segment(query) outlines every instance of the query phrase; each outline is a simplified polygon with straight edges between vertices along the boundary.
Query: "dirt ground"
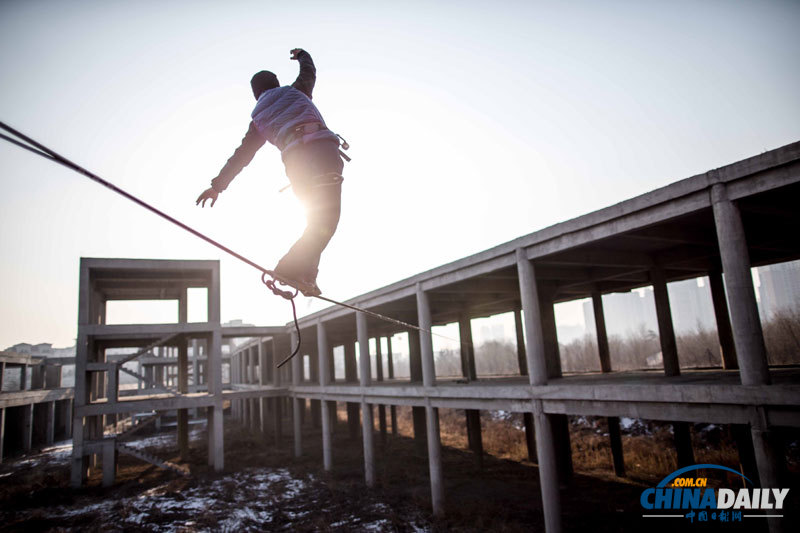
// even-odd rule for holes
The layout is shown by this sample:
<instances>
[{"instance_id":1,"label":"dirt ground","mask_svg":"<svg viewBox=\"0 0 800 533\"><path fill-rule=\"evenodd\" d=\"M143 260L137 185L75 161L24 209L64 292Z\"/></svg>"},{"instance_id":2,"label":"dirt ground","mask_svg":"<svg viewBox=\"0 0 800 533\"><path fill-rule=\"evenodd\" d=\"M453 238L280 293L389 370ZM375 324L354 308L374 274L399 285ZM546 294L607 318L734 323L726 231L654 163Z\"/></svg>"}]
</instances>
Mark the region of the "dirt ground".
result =
<instances>
[{"instance_id":1,"label":"dirt ground","mask_svg":"<svg viewBox=\"0 0 800 533\"><path fill-rule=\"evenodd\" d=\"M338 423L334 432L333 472L322 472L321 431L312 428L307 415L303 436L303 458L294 459L290 425L287 419L279 448L274 446L274 436L250 432L228 417L225 422L225 472L216 474L207 467L205 428L193 429L188 467L192 477L183 477L121 454L116 483L111 489L100 488L101 471L92 471L87 489L69 489L69 444L0 465L0 531L161 531L178 532L209 531L544 531L537 466L525 460L514 460L486 453L481 466L474 454L445 440L442 452L445 489L445 517L437 520L430 517L430 492L426 449L408 436L375 436L377 485L373 491L364 487L361 437L350 439L346 423ZM564 531L672 531L679 527L708 531L766 531L764 518L743 523L689 524L686 520L644 519L639 499L640 493L657 482L652 473L638 472L632 464L629 478L618 478L611 473L610 465L582 464L578 460L572 482L561 490ZM164 459L178 462L174 432L141 436L135 445ZM626 448L637 438L648 443L652 454L658 455L660 446L653 435L627 435ZM573 454L593 445L590 428L585 439L573 433ZM793 498L788 511L797 513L797 498ZM443 434L448 423L443 415Z\"/></svg>"}]
</instances>

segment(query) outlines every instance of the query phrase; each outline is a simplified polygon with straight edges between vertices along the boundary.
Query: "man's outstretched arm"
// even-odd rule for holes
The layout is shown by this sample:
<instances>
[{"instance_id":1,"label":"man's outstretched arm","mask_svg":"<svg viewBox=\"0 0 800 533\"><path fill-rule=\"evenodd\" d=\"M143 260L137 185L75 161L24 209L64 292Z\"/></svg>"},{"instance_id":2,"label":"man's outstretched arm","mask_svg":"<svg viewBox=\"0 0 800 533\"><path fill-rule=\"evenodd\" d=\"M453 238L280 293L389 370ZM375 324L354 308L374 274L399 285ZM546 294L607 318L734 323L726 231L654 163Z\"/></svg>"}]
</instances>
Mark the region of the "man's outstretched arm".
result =
<instances>
[{"instance_id":1,"label":"man's outstretched arm","mask_svg":"<svg viewBox=\"0 0 800 533\"><path fill-rule=\"evenodd\" d=\"M240 145L228 160L219 173L211 182L211 187L205 190L197 199L196 203L204 207L206 201L211 200L211 208L215 203L220 192L223 192L233 180L252 160L257 151L265 144L266 140L258 131L254 123L251 122L247 132Z\"/></svg>"},{"instance_id":2,"label":"man's outstretched arm","mask_svg":"<svg viewBox=\"0 0 800 533\"><path fill-rule=\"evenodd\" d=\"M306 51L299 48L291 50L291 59L299 61L300 67L300 71L298 77L292 86L305 94L312 99L312 93L315 85L316 75L316 69L310 54Z\"/></svg>"}]
</instances>

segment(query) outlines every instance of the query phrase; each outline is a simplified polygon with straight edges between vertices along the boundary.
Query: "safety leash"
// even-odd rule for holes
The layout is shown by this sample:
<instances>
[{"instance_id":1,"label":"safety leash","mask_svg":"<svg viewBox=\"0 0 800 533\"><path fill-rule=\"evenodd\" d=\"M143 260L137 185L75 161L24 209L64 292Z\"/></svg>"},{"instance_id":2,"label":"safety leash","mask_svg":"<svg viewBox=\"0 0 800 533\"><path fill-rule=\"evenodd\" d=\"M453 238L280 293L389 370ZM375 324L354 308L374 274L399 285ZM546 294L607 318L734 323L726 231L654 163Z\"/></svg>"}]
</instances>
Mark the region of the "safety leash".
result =
<instances>
[{"instance_id":1,"label":"safety leash","mask_svg":"<svg viewBox=\"0 0 800 533\"><path fill-rule=\"evenodd\" d=\"M0 138L39 156L64 166L88 178L120 195L201 239L243 262L262 272L262 281L274 294L290 301L292 306L294 323L297 334L297 344L292 353L276 366L280 367L290 360L300 351L300 329L294 300L298 292L293 293L276 288L274 279L267 280L266 277L271 275L269 270L153 206L134 195L120 188L83 167L69 160L47 147L0 121L0 128L17 137L18 140L1 133ZM377 319L403 327L456 342L460 341L435 333L430 330L365 309L316 294L314 297L332 304L363 313Z\"/></svg>"}]
</instances>

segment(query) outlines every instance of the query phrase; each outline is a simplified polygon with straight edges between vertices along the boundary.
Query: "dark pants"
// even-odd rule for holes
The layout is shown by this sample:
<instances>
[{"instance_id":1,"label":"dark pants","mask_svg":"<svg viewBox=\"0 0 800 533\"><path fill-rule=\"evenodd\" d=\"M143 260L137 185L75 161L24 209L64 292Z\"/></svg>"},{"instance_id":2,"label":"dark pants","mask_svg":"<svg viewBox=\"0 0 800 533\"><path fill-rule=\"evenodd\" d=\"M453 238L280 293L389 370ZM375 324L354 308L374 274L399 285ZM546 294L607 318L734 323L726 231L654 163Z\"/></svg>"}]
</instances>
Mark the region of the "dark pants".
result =
<instances>
[{"instance_id":1,"label":"dark pants","mask_svg":"<svg viewBox=\"0 0 800 533\"><path fill-rule=\"evenodd\" d=\"M306 208L307 224L303 234L276 266L276 271L299 281L315 281L321 254L334 234L339 221L341 201L341 175L343 168L343 162L339 154L338 142L323 140L296 147L284 156L284 162L294 193Z\"/></svg>"}]
</instances>

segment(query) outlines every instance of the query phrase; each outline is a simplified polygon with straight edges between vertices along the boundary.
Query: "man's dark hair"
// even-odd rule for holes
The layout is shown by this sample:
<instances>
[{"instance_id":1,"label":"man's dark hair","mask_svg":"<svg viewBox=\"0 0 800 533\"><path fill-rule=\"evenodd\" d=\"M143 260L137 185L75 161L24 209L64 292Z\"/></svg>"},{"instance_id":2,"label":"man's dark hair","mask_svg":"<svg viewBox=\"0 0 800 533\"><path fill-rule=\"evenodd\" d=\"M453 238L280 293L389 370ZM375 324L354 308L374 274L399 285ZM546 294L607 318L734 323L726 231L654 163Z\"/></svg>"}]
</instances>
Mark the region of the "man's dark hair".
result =
<instances>
[{"instance_id":1,"label":"man's dark hair","mask_svg":"<svg viewBox=\"0 0 800 533\"><path fill-rule=\"evenodd\" d=\"M263 92L270 89L276 88L280 86L277 76L273 73L269 71L260 71L253 76L251 80L251 86L255 98L258 99Z\"/></svg>"}]
</instances>

